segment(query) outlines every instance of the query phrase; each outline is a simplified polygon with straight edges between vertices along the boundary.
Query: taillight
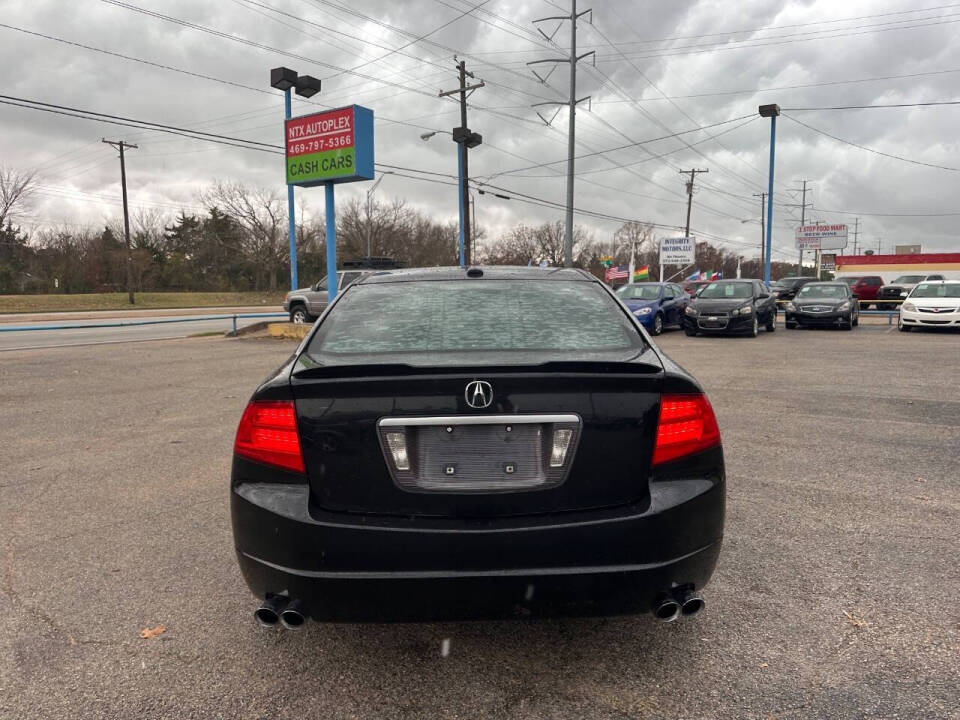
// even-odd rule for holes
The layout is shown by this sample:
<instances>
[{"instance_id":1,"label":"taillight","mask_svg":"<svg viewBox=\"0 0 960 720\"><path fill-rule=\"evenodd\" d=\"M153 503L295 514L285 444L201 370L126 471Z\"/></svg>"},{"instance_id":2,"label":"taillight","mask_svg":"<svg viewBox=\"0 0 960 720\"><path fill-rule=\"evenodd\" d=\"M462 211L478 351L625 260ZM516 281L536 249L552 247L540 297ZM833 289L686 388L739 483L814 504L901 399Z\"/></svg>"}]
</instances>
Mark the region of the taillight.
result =
<instances>
[{"instance_id":1,"label":"taillight","mask_svg":"<svg viewBox=\"0 0 960 720\"><path fill-rule=\"evenodd\" d=\"M721 441L719 430L712 407L704 394L666 394L661 396L660 414L652 465L658 465L697 452L720 445Z\"/></svg>"},{"instance_id":2,"label":"taillight","mask_svg":"<svg viewBox=\"0 0 960 720\"><path fill-rule=\"evenodd\" d=\"M295 407L293 401L252 401L246 406L237 431L234 449L235 454L259 462L273 465L297 472L303 473L305 469L298 436Z\"/></svg>"}]
</instances>

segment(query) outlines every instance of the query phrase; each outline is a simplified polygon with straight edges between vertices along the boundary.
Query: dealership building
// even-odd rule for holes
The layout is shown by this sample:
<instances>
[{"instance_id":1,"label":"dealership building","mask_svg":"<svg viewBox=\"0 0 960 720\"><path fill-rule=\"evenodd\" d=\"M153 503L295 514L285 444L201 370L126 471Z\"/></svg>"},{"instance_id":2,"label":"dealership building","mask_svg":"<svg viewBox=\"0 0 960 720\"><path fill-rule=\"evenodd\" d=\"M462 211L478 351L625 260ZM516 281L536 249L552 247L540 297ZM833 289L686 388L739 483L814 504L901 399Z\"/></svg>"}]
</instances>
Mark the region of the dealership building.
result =
<instances>
[{"instance_id":1,"label":"dealership building","mask_svg":"<svg viewBox=\"0 0 960 720\"><path fill-rule=\"evenodd\" d=\"M910 254L836 255L836 269L835 273L837 277L864 275L880 275L886 282L890 282L900 275L915 274L941 274L950 279L960 279L960 253L914 253Z\"/></svg>"}]
</instances>

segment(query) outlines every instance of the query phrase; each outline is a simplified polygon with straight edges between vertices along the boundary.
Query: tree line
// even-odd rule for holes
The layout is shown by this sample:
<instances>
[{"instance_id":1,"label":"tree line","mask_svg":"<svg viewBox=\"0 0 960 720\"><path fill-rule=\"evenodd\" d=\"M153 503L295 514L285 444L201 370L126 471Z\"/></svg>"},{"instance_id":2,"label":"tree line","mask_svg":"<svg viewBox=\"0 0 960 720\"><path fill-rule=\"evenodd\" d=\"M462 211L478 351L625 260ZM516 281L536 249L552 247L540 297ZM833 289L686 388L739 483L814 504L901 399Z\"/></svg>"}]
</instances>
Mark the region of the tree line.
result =
<instances>
[{"instance_id":1,"label":"tree line","mask_svg":"<svg viewBox=\"0 0 960 720\"><path fill-rule=\"evenodd\" d=\"M113 218L100 227L54 226L31 232L23 227L30 214L34 186L33 176L0 168L0 294L112 292L126 290L126 264L131 263L133 291L278 291L287 287L289 272L288 230L285 197L276 189L253 188L237 182L215 182L198 195L200 211L182 211L172 216L157 210L138 210L131 215L131 249L128 255L121 221ZM450 265L457 263L458 228L456 222L440 222L402 200L364 202L355 197L337 207L338 258L391 257L408 267ZM560 221L535 225L520 224L489 242L482 227L475 234L474 258L485 264L538 265L562 266L564 229ZM605 268L601 258L613 256L615 264L628 264L632 255L637 266L650 265L652 279L657 280L657 249L653 226L629 221L607 238L598 238L581 226L574 229L574 264L602 278ZM303 286L326 274L325 228L322 215L302 210L296 224L298 270ZM705 242L697 243L697 268L735 277L739 255ZM742 260L741 272L744 277L762 277L761 265L755 260ZM683 279L684 268L672 267L665 273L668 279ZM774 266L774 278L792 272L792 266Z\"/></svg>"}]
</instances>

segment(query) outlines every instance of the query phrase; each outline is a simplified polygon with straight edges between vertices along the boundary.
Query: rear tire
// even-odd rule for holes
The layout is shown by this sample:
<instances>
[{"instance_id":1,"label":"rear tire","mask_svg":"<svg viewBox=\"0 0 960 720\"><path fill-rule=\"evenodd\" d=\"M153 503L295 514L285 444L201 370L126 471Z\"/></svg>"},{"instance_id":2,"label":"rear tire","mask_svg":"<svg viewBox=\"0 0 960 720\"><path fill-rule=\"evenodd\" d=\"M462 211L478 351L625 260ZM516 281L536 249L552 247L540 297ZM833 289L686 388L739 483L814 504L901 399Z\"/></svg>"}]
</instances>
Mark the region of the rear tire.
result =
<instances>
[{"instance_id":1,"label":"rear tire","mask_svg":"<svg viewBox=\"0 0 960 720\"><path fill-rule=\"evenodd\" d=\"M684 326L684 331L687 337L695 337L697 334L697 330L688 326Z\"/></svg>"},{"instance_id":2,"label":"rear tire","mask_svg":"<svg viewBox=\"0 0 960 720\"><path fill-rule=\"evenodd\" d=\"M846 321L841 325L841 329L845 331L849 331L853 329L853 325L852 314L847 317Z\"/></svg>"},{"instance_id":3,"label":"rear tire","mask_svg":"<svg viewBox=\"0 0 960 720\"><path fill-rule=\"evenodd\" d=\"M290 309L290 322L296 324L303 324L311 322L312 320L311 316L307 312L304 306L300 305L297 305Z\"/></svg>"},{"instance_id":4,"label":"rear tire","mask_svg":"<svg viewBox=\"0 0 960 720\"><path fill-rule=\"evenodd\" d=\"M759 335L759 325L755 311L753 316L751 329L749 335L750 337L755 338Z\"/></svg>"},{"instance_id":5,"label":"rear tire","mask_svg":"<svg viewBox=\"0 0 960 720\"><path fill-rule=\"evenodd\" d=\"M859 326L859 312L857 312L854 317L852 324L855 328Z\"/></svg>"},{"instance_id":6,"label":"rear tire","mask_svg":"<svg viewBox=\"0 0 960 720\"><path fill-rule=\"evenodd\" d=\"M898 319L898 328L900 332L908 332L912 330L912 327L904 324L901 317L901 319Z\"/></svg>"},{"instance_id":7,"label":"rear tire","mask_svg":"<svg viewBox=\"0 0 960 720\"><path fill-rule=\"evenodd\" d=\"M662 314L658 312L655 316L652 326L651 333L652 335L657 336L661 334L663 330L663 318Z\"/></svg>"},{"instance_id":8,"label":"rear tire","mask_svg":"<svg viewBox=\"0 0 960 720\"><path fill-rule=\"evenodd\" d=\"M773 312L770 319L765 326L767 332L774 332L776 329L776 323L777 313Z\"/></svg>"}]
</instances>

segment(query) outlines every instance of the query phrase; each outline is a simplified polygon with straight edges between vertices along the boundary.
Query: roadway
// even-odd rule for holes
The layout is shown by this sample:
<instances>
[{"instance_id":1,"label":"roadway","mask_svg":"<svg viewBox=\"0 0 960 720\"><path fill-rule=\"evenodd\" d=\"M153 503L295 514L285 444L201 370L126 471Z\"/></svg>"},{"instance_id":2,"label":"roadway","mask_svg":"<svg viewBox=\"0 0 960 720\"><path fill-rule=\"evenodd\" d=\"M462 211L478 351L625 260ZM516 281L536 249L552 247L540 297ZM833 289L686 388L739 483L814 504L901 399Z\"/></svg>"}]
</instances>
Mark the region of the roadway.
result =
<instances>
[{"instance_id":1,"label":"roadway","mask_svg":"<svg viewBox=\"0 0 960 720\"><path fill-rule=\"evenodd\" d=\"M0 316L0 351L23 350L172 339L207 333L226 332L233 329L233 320L229 318L205 319L209 317L230 314L253 314L283 312L280 308L255 308L218 308L194 309L186 314L178 310L150 311L108 311L80 313L21 314ZM281 321L281 316L274 318L238 318L236 327L241 328L266 320ZM132 323L124 326L90 327L88 325L112 325L117 323ZM27 327L51 328L42 330L26 330Z\"/></svg>"},{"instance_id":2,"label":"roadway","mask_svg":"<svg viewBox=\"0 0 960 720\"><path fill-rule=\"evenodd\" d=\"M728 514L724 547L701 615L664 626L648 617L368 625L311 623L299 633L257 627L252 616L256 601L242 579L234 555L227 490L235 428L253 388L297 346L278 340L205 338L5 353L0 367L0 718L377 718L400 720L435 718L559 719L694 718L757 720L957 718L960 705L960 570L958 564L960 389L957 385L958 333L901 333L876 326L852 331L783 331L750 338L692 338L670 330L657 343L701 380L719 417L728 471ZM141 640L141 630L163 625L164 633Z\"/></svg>"}]
</instances>

